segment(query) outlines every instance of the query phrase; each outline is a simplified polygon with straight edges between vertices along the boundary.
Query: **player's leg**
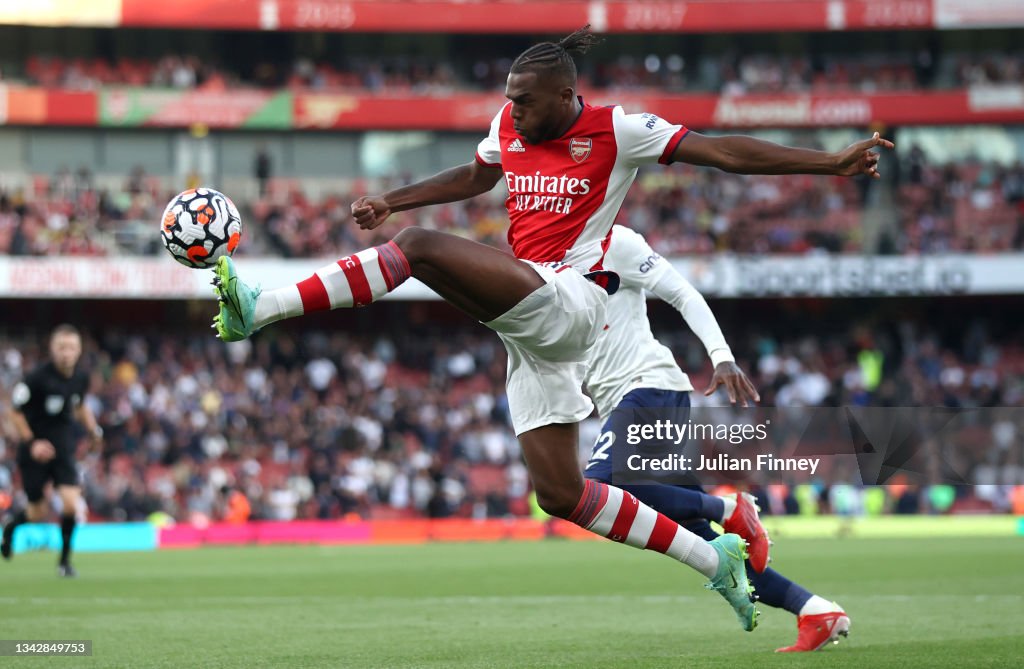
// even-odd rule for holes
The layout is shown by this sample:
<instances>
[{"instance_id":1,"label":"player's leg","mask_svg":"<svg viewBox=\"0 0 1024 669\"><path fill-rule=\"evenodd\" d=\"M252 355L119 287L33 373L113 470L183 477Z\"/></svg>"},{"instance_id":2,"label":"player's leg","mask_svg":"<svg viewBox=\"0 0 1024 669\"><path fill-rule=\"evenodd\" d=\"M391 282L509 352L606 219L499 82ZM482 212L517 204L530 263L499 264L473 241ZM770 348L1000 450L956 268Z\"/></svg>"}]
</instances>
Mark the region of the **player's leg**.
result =
<instances>
[{"instance_id":1,"label":"player's leg","mask_svg":"<svg viewBox=\"0 0 1024 669\"><path fill-rule=\"evenodd\" d=\"M837 643L840 636L847 637L850 627L850 619L843 609L837 604L812 593L771 568L767 568L763 573L757 573L751 569L748 574L761 603L788 611L797 616L798 640L794 645L776 649L780 652L797 652L818 650L830 641ZM719 535L706 520L694 520L683 524L687 529L709 542Z\"/></svg>"},{"instance_id":2,"label":"player's leg","mask_svg":"<svg viewBox=\"0 0 1024 669\"><path fill-rule=\"evenodd\" d=\"M70 563L71 546L76 523L76 516L81 500L81 489L79 485L79 477L73 457L69 454L62 454L53 460L53 479L55 488L62 502L60 523L62 542L61 556L58 566L58 575L65 577L73 577L77 575Z\"/></svg>"},{"instance_id":3,"label":"player's leg","mask_svg":"<svg viewBox=\"0 0 1024 669\"><path fill-rule=\"evenodd\" d=\"M12 557L14 532L18 526L27 523L44 522L48 516L48 505L45 495L45 485L52 477L50 463L41 463L32 459L26 448L18 452L17 462L22 481L22 486L26 494L28 502L26 507L15 512L4 526L0 543L0 556L8 560Z\"/></svg>"},{"instance_id":4,"label":"player's leg","mask_svg":"<svg viewBox=\"0 0 1024 669\"><path fill-rule=\"evenodd\" d=\"M651 388L639 388L626 394L604 422L584 472L587 478L612 484L616 456L628 436L629 425L663 418L664 411L676 422L683 424L688 419L689 404L688 393L669 391ZM644 502L677 522L701 518L721 523L735 509L736 499L710 495L700 490L675 486L651 485L629 487L621 484ZM675 444L666 444L665 449L676 448ZM656 413L644 415L652 407Z\"/></svg>"},{"instance_id":5,"label":"player's leg","mask_svg":"<svg viewBox=\"0 0 1024 669\"><path fill-rule=\"evenodd\" d=\"M539 504L543 510L551 515L568 520L598 535L638 548L660 552L684 563L711 579L710 588L719 591L733 607L742 626L749 632L755 627L758 613L751 601L743 560L746 555L742 539L735 535L727 535L712 542L706 542L620 488L584 478L579 468L577 450L578 424L552 424L521 433L519 439Z\"/></svg>"},{"instance_id":6,"label":"player's leg","mask_svg":"<svg viewBox=\"0 0 1024 669\"><path fill-rule=\"evenodd\" d=\"M444 233L416 228L403 229L391 242L352 255L322 268L311 276L293 285L262 292L247 285L238 278L233 261L225 257L217 264L215 284L222 303L214 325L222 339L234 340L246 337L254 331L274 321L318 311L369 304L395 289L411 276L419 279L449 302L479 321L490 321L505 313L545 283L531 267L508 254L482 244Z\"/></svg>"},{"instance_id":7,"label":"player's leg","mask_svg":"<svg viewBox=\"0 0 1024 669\"><path fill-rule=\"evenodd\" d=\"M500 335L508 353L507 398L512 424L521 445L540 507L550 514L565 519L599 535L640 548L656 550L691 565L708 575L717 589L727 585L726 595L746 630L754 629L756 615L749 596L743 560L746 550L739 536L725 537L711 546L617 488L584 480L578 461L578 422L591 413L594 406L581 390L591 346L606 323L607 292L572 269L537 266L535 270L546 283L508 311L486 323Z\"/></svg>"},{"instance_id":8,"label":"player's leg","mask_svg":"<svg viewBox=\"0 0 1024 669\"><path fill-rule=\"evenodd\" d=\"M76 525L76 515L81 499L81 488L76 485L58 485L57 492L61 499L62 503L60 526L61 530L62 546L58 570L59 575L66 577L73 577L77 575L70 562L73 535Z\"/></svg>"},{"instance_id":9,"label":"player's leg","mask_svg":"<svg viewBox=\"0 0 1024 669\"><path fill-rule=\"evenodd\" d=\"M758 510L752 496L747 493L724 496L715 496L693 487L655 484L621 484L623 488L645 503L677 522L683 523L697 519L716 522L724 527L727 533L737 534L747 541L751 565L755 571L763 573L771 559L767 552L771 543L758 515Z\"/></svg>"},{"instance_id":10,"label":"player's leg","mask_svg":"<svg viewBox=\"0 0 1024 669\"><path fill-rule=\"evenodd\" d=\"M0 556L7 560L11 559L13 552L13 541L14 533L17 527L26 523L41 522L46 519L46 503L45 499L41 502L29 502L25 508L15 511L3 528L2 537L0 541Z\"/></svg>"},{"instance_id":11,"label":"player's leg","mask_svg":"<svg viewBox=\"0 0 1024 669\"><path fill-rule=\"evenodd\" d=\"M546 283L531 266L504 252L483 244L444 233L416 228L405 228L392 241L403 253L411 266L411 275L425 284L447 301L478 321L489 322L503 315L540 287Z\"/></svg>"},{"instance_id":12,"label":"player's leg","mask_svg":"<svg viewBox=\"0 0 1024 669\"><path fill-rule=\"evenodd\" d=\"M696 485L690 487L654 484L627 484L620 481L619 485L645 503L678 523L699 518L713 521L725 526L728 532L737 534L748 542L751 563L757 571L764 571L768 561L769 539L759 520L753 498L744 493L734 496L716 496L708 494ZM585 471L586 477L607 483L612 483L616 460L628 438L628 427L637 424L652 424L656 421L669 420L678 425L686 424L689 419L690 401L688 392L639 387L626 394L607 418L598 437ZM663 444L647 443L648 448L665 453L677 452L684 444L668 442Z\"/></svg>"}]
</instances>

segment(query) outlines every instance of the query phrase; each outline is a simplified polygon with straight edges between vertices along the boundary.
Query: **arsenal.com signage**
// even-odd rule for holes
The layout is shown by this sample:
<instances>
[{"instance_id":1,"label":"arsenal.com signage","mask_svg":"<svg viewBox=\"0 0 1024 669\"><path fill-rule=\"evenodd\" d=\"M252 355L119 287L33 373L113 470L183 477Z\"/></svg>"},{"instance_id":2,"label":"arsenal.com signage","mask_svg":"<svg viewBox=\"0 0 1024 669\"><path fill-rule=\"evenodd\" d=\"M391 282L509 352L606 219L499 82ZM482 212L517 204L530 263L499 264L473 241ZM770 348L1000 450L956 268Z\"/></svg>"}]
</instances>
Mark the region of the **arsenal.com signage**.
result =
<instances>
[{"instance_id":1,"label":"arsenal.com signage","mask_svg":"<svg viewBox=\"0 0 1024 669\"><path fill-rule=\"evenodd\" d=\"M818 98L808 96L790 97L775 98L747 97L720 97L714 111L712 124L717 127L779 127L802 126L860 126L869 124L874 118L871 101L861 96Z\"/></svg>"},{"instance_id":2,"label":"arsenal.com signage","mask_svg":"<svg viewBox=\"0 0 1024 669\"><path fill-rule=\"evenodd\" d=\"M731 298L952 296L961 295L1024 294L1024 253L1013 253L987 256L961 254L937 256L822 256L743 257L722 255L673 260L674 266L708 297ZM133 258L27 258L0 256L0 298L192 299L213 300L209 272L184 268L165 256ZM246 275L260 277L261 285L270 288L291 284L326 264L330 259L295 260L244 258L242 267ZM440 298L418 281L410 280L387 298L401 300L435 300Z\"/></svg>"},{"instance_id":3,"label":"arsenal.com signage","mask_svg":"<svg viewBox=\"0 0 1024 669\"><path fill-rule=\"evenodd\" d=\"M265 91L242 89L219 93L124 87L107 87L86 91L0 84L0 125L135 127L187 127L198 123L214 128L325 130L444 130L485 134L496 110L507 102L500 93L456 92L446 95L352 92ZM735 96L599 90L588 93L588 103L600 105L620 105L629 113L651 113L695 129L723 128L862 127L875 123L890 125L1024 124L1024 84L1014 83L948 90L887 92L866 94L755 94ZM572 145L573 157L582 162L589 153L584 137Z\"/></svg>"}]
</instances>

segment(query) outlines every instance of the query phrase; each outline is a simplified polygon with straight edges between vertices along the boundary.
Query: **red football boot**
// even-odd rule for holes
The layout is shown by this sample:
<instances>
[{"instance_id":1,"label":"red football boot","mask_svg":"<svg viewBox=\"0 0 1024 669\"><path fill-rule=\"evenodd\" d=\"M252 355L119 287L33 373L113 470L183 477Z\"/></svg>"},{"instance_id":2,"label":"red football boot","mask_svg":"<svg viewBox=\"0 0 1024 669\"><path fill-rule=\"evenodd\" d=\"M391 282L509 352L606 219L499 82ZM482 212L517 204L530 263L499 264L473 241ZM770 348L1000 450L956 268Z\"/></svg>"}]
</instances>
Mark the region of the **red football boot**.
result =
<instances>
[{"instance_id":1,"label":"red football boot","mask_svg":"<svg viewBox=\"0 0 1024 669\"><path fill-rule=\"evenodd\" d=\"M753 502L753 497L747 493L739 493L736 498L737 506L729 518L724 521L723 527L727 533L735 533L748 542L749 564L756 572L760 573L764 571L769 561L769 551L770 543L768 535L758 517L758 511Z\"/></svg>"},{"instance_id":2,"label":"red football boot","mask_svg":"<svg viewBox=\"0 0 1024 669\"><path fill-rule=\"evenodd\" d=\"M794 645L777 649L776 652L808 652L818 650L830 642L838 644L840 636L847 638L851 622L844 610L840 609L836 611L820 614L799 616L797 620L798 626L798 638Z\"/></svg>"}]
</instances>

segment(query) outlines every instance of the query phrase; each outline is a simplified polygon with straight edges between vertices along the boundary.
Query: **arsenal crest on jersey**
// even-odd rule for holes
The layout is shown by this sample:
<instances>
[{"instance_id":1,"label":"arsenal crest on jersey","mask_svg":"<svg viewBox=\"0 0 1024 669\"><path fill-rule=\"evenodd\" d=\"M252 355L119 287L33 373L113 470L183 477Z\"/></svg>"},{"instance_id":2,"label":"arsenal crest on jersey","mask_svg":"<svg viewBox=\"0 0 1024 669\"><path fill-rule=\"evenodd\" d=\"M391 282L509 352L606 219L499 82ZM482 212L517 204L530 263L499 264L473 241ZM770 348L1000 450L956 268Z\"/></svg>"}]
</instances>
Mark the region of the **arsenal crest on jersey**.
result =
<instances>
[{"instance_id":1,"label":"arsenal crest on jersey","mask_svg":"<svg viewBox=\"0 0 1024 669\"><path fill-rule=\"evenodd\" d=\"M570 154L576 163L581 163L589 157L592 149L592 138L572 138L570 142Z\"/></svg>"}]
</instances>

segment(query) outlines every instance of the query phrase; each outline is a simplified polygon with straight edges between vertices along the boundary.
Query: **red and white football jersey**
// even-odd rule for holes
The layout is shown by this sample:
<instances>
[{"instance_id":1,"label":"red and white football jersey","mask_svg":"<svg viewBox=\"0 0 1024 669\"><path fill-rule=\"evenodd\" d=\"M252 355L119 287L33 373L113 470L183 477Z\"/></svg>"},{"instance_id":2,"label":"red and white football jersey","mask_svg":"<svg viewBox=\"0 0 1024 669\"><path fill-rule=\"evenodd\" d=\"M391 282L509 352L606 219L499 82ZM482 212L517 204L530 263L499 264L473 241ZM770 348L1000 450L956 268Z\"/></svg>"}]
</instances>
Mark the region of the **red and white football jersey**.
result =
<instances>
[{"instance_id":1,"label":"red and white football jersey","mask_svg":"<svg viewBox=\"0 0 1024 669\"><path fill-rule=\"evenodd\" d=\"M489 135L478 144L476 160L485 166L502 167L509 194L506 203L510 219L508 240L517 258L540 263L562 261L584 271L599 269L613 224L628 190L642 164L659 162L665 164L688 131L684 126L671 124L652 114L626 114L620 106L594 107L583 103L582 113L563 136L538 144L528 144L513 130L510 102L493 118Z\"/></svg>"}]
</instances>

